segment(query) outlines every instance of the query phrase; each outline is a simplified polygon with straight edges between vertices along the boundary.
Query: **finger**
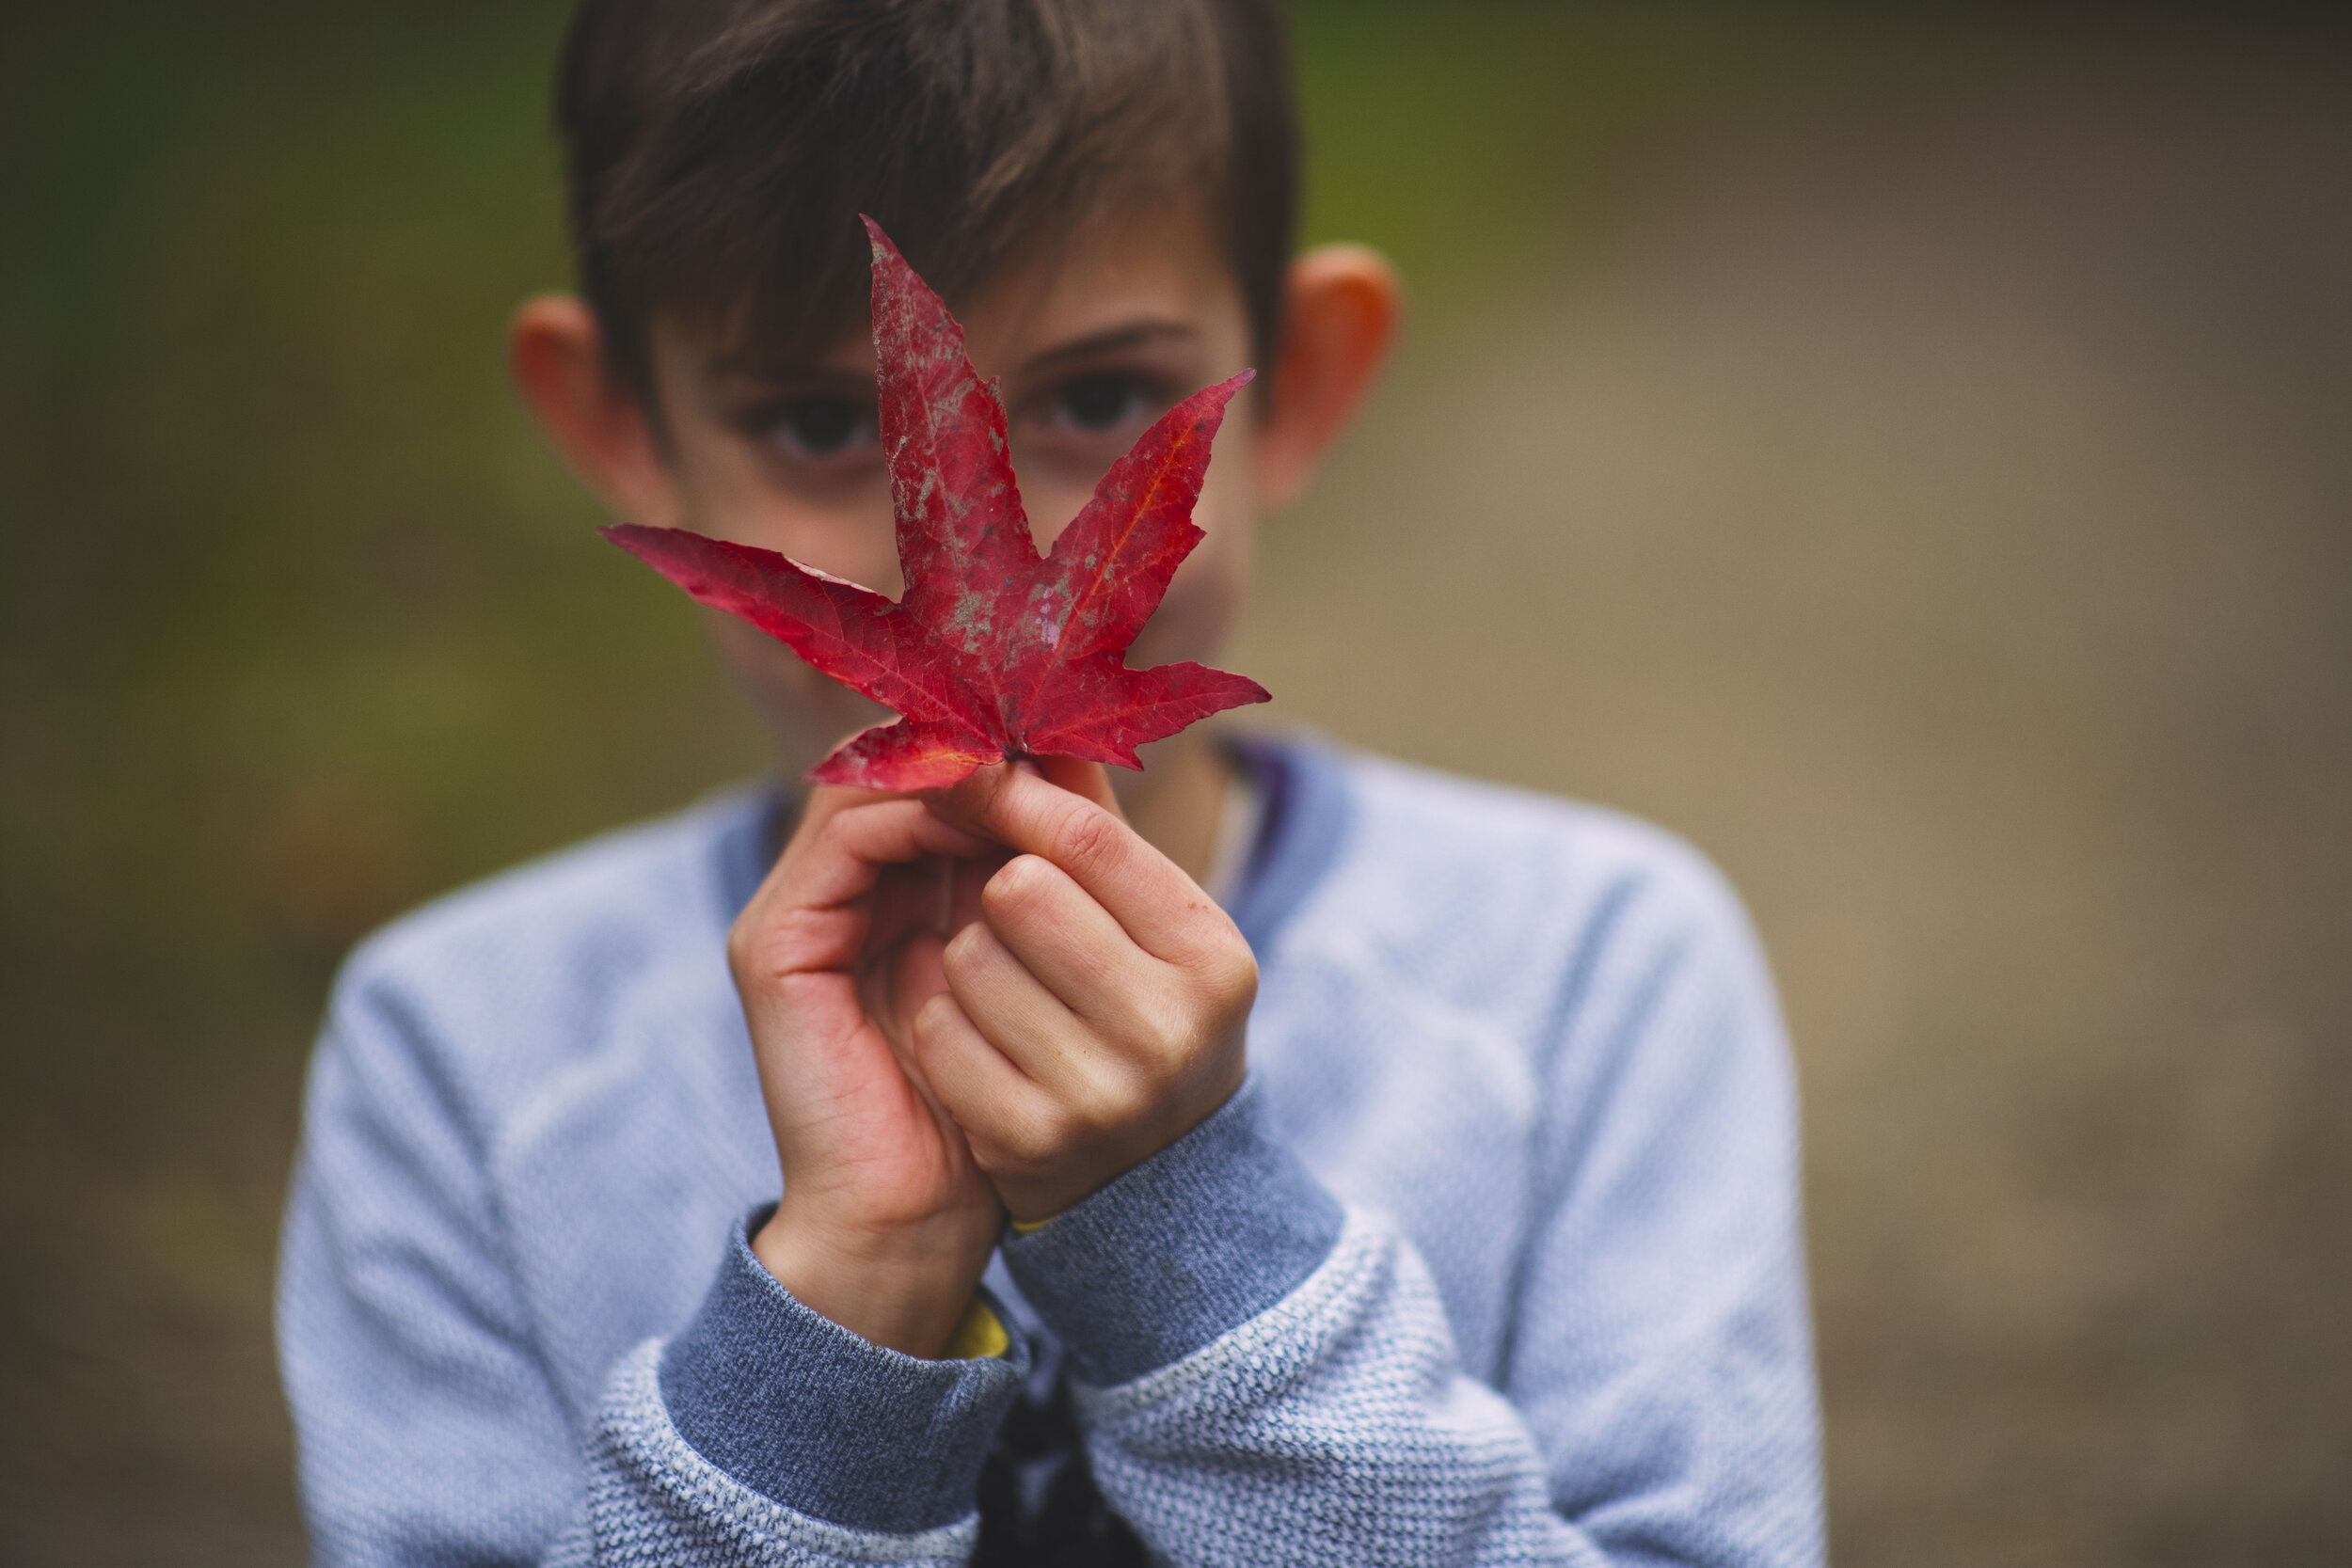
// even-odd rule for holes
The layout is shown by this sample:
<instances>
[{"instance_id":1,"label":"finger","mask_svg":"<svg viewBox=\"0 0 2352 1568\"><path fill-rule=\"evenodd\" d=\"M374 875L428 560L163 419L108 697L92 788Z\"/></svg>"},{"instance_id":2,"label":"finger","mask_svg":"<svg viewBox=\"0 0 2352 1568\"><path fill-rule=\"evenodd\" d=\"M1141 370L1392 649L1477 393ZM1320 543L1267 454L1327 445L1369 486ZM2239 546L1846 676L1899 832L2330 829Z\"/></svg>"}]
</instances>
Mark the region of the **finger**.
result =
<instances>
[{"instance_id":1,"label":"finger","mask_svg":"<svg viewBox=\"0 0 2352 1568\"><path fill-rule=\"evenodd\" d=\"M918 802L901 800L844 808L796 839L735 923L728 952L739 981L767 984L794 974L846 970L854 965L873 928L878 902L869 897L889 867L933 854L950 854L988 847L941 820Z\"/></svg>"},{"instance_id":2,"label":"finger","mask_svg":"<svg viewBox=\"0 0 2352 1568\"><path fill-rule=\"evenodd\" d=\"M903 1061L910 1061L914 1020L930 998L948 990L943 962L944 940L927 929L907 936L878 955L870 942L856 976L857 993L866 1016L874 1022Z\"/></svg>"},{"instance_id":3,"label":"finger","mask_svg":"<svg viewBox=\"0 0 2352 1568\"><path fill-rule=\"evenodd\" d=\"M1234 939L1232 923L1186 874L1115 816L1097 804L1021 768L1000 766L980 769L963 783L931 800L932 808L955 825L1054 863L1103 906L1137 944L1162 960L1184 963Z\"/></svg>"},{"instance_id":4,"label":"finger","mask_svg":"<svg viewBox=\"0 0 2352 1568\"><path fill-rule=\"evenodd\" d=\"M986 924L975 924L950 941L943 957L947 987L964 1015L1014 1067L1058 1099L1067 1099L1101 1067L1094 1033L1019 961Z\"/></svg>"},{"instance_id":5,"label":"finger","mask_svg":"<svg viewBox=\"0 0 2352 1568\"><path fill-rule=\"evenodd\" d=\"M892 798L846 787L821 785L809 787L801 801L793 825L793 837L812 831L839 811L852 805L872 802Z\"/></svg>"},{"instance_id":6,"label":"finger","mask_svg":"<svg viewBox=\"0 0 2352 1568\"><path fill-rule=\"evenodd\" d=\"M1039 772L1050 783L1092 801L1125 822L1125 817L1112 786L1106 768L1099 762L1080 758L1054 756L1035 759Z\"/></svg>"},{"instance_id":7,"label":"finger","mask_svg":"<svg viewBox=\"0 0 2352 1568\"><path fill-rule=\"evenodd\" d=\"M1009 863L986 882L983 900L989 928L1026 971L1074 1014L1106 1032L1124 1037L1146 1022L1152 1004L1172 978L1171 968L1138 946L1119 923L1066 872L1038 855L1021 855Z\"/></svg>"},{"instance_id":8,"label":"finger","mask_svg":"<svg viewBox=\"0 0 2352 1568\"><path fill-rule=\"evenodd\" d=\"M898 800L837 808L811 830L796 836L771 880L789 907L825 909L866 895L884 866L915 861L927 855L966 856L979 854L991 847L983 840L944 819L916 800Z\"/></svg>"},{"instance_id":9,"label":"finger","mask_svg":"<svg viewBox=\"0 0 2352 1568\"><path fill-rule=\"evenodd\" d=\"M914 1022L914 1053L930 1090L949 1117L964 1131L984 1168L1006 1152L1046 1148L1045 1135L1055 1124L1052 1097L994 1047L950 994L941 993L925 1006Z\"/></svg>"},{"instance_id":10,"label":"finger","mask_svg":"<svg viewBox=\"0 0 2352 1568\"><path fill-rule=\"evenodd\" d=\"M904 796L834 785L810 786L800 800L785 847L786 853L799 841L812 837L834 816L846 810L864 805L908 799Z\"/></svg>"}]
</instances>

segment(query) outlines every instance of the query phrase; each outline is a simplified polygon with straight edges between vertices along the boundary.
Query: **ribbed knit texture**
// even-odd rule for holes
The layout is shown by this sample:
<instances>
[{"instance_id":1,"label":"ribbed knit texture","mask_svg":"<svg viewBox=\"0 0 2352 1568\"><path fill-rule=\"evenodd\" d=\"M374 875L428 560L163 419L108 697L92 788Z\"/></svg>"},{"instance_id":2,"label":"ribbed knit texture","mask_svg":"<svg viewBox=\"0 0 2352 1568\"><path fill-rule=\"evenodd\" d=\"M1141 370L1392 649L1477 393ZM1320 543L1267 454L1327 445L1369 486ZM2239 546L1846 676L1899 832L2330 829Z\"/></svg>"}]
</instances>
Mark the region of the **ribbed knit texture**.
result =
<instances>
[{"instance_id":1,"label":"ribbed knit texture","mask_svg":"<svg viewBox=\"0 0 2352 1568\"><path fill-rule=\"evenodd\" d=\"M1002 1253L1013 1281L1042 1321L1058 1327L1078 1376L1095 1384L1122 1383L1188 1355L1278 1304L1327 1259L1343 1225L1342 1207L1272 1134L1263 1093L1254 1080L1185 1137L1043 1227L1007 1238Z\"/></svg>"},{"instance_id":2,"label":"ribbed knit texture","mask_svg":"<svg viewBox=\"0 0 2352 1568\"><path fill-rule=\"evenodd\" d=\"M773 1212L765 1205L736 1228L711 1291L688 1328L670 1342L663 1356L658 1394L678 1433L693 1449L754 1490L803 1514L869 1532L909 1535L955 1524L970 1512L981 1462L1028 1366L1024 1346L1007 1359L926 1360L875 1346L800 1304L754 1256L749 1239Z\"/></svg>"},{"instance_id":3,"label":"ribbed knit texture","mask_svg":"<svg viewBox=\"0 0 2352 1568\"><path fill-rule=\"evenodd\" d=\"M1669 838L1619 816L1300 746L1254 752L1269 789L1268 832L1235 913L1262 963L1248 1089L1189 1139L1033 1235L1009 1241L989 1281L1019 1345L1003 1362L912 1364L817 1320L745 1260L744 1215L776 1195L775 1158L723 949L726 926L758 879L768 801L739 795L581 847L437 903L370 941L345 966L314 1062L280 1271L280 1349L316 1552L322 1562L951 1563L973 1550L972 1477L1017 1388L1069 1368L1095 1483L1155 1554L1174 1563L1818 1563L1821 1553L1815 1403L1799 1239L1794 1096L1770 984L1738 907L1708 866Z\"/></svg>"}]
</instances>

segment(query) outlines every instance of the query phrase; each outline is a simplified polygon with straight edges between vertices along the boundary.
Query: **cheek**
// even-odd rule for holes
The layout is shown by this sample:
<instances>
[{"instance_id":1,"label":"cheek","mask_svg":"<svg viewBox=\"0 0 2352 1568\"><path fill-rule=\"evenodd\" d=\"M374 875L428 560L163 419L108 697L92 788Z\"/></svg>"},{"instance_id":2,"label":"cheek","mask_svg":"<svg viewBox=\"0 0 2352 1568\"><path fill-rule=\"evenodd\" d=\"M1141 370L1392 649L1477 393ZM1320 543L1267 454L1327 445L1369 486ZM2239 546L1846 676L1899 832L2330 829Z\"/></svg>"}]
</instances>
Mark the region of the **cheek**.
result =
<instances>
[{"instance_id":1,"label":"cheek","mask_svg":"<svg viewBox=\"0 0 2352 1568\"><path fill-rule=\"evenodd\" d=\"M831 491L806 486L797 489L768 471L749 442L711 437L679 465L677 482L683 514L680 525L711 537L767 549L895 597L901 589L887 481L846 484Z\"/></svg>"},{"instance_id":2,"label":"cheek","mask_svg":"<svg viewBox=\"0 0 2352 1568\"><path fill-rule=\"evenodd\" d=\"M820 760L836 744L858 731L888 721L894 716L881 705L817 673L784 645L741 620L720 610L705 610L705 626L732 674L754 700L781 752L787 774L795 778Z\"/></svg>"}]
</instances>

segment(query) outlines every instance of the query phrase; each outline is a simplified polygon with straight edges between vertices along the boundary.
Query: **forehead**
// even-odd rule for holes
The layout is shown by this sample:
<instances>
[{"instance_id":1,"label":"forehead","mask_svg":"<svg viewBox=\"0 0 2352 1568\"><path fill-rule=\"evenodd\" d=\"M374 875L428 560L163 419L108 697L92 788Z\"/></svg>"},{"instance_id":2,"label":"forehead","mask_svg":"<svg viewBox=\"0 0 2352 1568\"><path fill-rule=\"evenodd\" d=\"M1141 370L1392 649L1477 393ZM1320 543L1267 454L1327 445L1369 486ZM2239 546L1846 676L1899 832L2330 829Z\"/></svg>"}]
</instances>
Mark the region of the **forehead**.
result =
<instances>
[{"instance_id":1,"label":"forehead","mask_svg":"<svg viewBox=\"0 0 2352 1568\"><path fill-rule=\"evenodd\" d=\"M975 364L984 375L1005 373L1056 349L1142 328L1181 332L1221 359L1246 346L1249 331L1246 309L1229 253L1198 206L1171 203L1156 212L1133 208L1103 214L1053 234L998 271L955 310ZM845 331L812 361L806 355L775 355L756 341L698 343L675 323L659 322L655 333L657 358L692 356L718 372L762 377L818 367L871 378L875 360L869 334L864 323Z\"/></svg>"},{"instance_id":2,"label":"forehead","mask_svg":"<svg viewBox=\"0 0 2352 1568\"><path fill-rule=\"evenodd\" d=\"M1161 213L1133 212L1097 217L1052 244L1041 245L989 281L961 314L975 362L984 368L1058 343L1085 340L1147 319L1182 325L1211 341L1248 335L1242 296L1226 250L1216 244L1204 215L1178 209Z\"/></svg>"}]
</instances>

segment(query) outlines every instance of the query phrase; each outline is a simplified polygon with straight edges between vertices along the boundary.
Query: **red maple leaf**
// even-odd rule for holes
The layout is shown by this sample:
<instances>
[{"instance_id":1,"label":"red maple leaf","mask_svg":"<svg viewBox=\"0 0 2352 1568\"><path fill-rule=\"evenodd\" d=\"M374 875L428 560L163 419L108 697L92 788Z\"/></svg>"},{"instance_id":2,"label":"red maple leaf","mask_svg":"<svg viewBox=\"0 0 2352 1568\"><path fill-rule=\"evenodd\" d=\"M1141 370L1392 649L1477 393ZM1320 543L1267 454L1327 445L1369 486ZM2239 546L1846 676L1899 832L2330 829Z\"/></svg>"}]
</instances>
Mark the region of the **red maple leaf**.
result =
<instances>
[{"instance_id":1,"label":"red maple leaf","mask_svg":"<svg viewBox=\"0 0 2352 1568\"><path fill-rule=\"evenodd\" d=\"M1066 755L1138 768L1135 749L1223 709L1270 699L1255 681L1188 661L1132 671L1122 657L1184 559L1204 536L1190 517L1228 401L1255 374L1248 370L1169 408L1104 475L1089 502L1041 558L1035 547L1008 454L1005 410L994 384L980 381L965 354L961 327L869 217L881 440L888 459L904 595L899 601L769 551L674 530L618 524L600 531L702 602L735 613L786 643L816 669L898 711L901 718L851 737L809 773L810 782L900 792L947 786L984 764L1025 755Z\"/></svg>"}]
</instances>

